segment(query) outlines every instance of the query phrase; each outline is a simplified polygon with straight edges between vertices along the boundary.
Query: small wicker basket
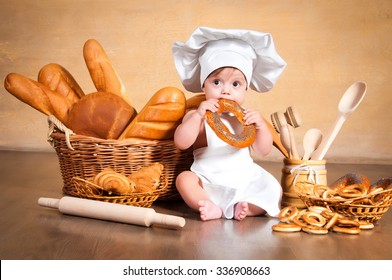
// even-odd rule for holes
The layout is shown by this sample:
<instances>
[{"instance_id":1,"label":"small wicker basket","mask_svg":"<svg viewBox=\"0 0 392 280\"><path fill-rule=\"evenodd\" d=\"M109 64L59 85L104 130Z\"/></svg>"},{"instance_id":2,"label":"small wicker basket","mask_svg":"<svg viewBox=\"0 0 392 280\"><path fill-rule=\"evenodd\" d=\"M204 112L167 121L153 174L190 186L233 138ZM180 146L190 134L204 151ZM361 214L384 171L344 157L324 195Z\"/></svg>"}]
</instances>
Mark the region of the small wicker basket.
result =
<instances>
[{"instance_id":1,"label":"small wicker basket","mask_svg":"<svg viewBox=\"0 0 392 280\"><path fill-rule=\"evenodd\" d=\"M167 181L167 186L165 190L160 193L159 200L175 200L181 198L175 186L175 180L178 174L185 170L189 170L193 160L193 153L192 149L180 150L175 147L173 140L136 140L126 139L121 141L100 139L81 135L76 135L55 118L49 115L49 125L48 140L51 144L56 152L58 157L63 181L63 193L71 195L75 195L74 177L88 180L103 170L110 168L116 172L128 175L143 166L158 162L164 165L163 175Z\"/></svg>"},{"instance_id":2,"label":"small wicker basket","mask_svg":"<svg viewBox=\"0 0 392 280\"><path fill-rule=\"evenodd\" d=\"M392 189L388 189L374 194L370 194L356 198L345 199L343 198L336 198L324 199L315 195L313 191L314 187L314 184L309 182L297 182L295 186L295 190L300 198L308 208L312 206L322 206L347 217L370 222L376 222L387 212L392 203Z\"/></svg>"},{"instance_id":3,"label":"small wicker basket","mask_svg":"<svg viewBox=\"0 0 392 280\"><path fill-rule=\"evenodd\" d=\"M91 179L87 180L75 177L71 180L71 186L64 186L63 191L69 195L83 198L102 201L107 202L130 205L134 206L143 207L151 207L154 201L156 201L162 193L166 191L167 187L167 180L165 176L161 176L160 183L156 190L151 192L139 193L134 193L130 195L120 195L122 196L109 195L98 186L93 183Z\"/></svg>"}]
</instances>

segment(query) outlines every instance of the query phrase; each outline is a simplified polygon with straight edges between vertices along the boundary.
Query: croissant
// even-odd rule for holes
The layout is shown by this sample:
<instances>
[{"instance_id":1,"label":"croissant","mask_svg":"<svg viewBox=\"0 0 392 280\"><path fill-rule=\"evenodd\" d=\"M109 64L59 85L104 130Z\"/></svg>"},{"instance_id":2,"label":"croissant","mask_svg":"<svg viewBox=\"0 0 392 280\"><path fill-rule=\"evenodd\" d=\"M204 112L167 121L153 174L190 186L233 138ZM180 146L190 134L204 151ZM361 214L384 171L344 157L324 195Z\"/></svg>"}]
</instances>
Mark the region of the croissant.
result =
<instances>
[{"instance_id":1,"label":"croissant","mask_svg":"<svg viewBox=\"0 0 392 280\"><path fill-rule=\"evenodd\" d=\"M161 178L164 167L161 163L153 163L153 164L146 166L142 167L135 172L129 175L128 178L129 179L135 183L135 192L141 193L144 192L149 192L155 190L156 190L160 183Z\"/></svg>"},{"instance_id":2,"label":"croissant","mask_svg":"<svg viewBox=\"0 0 392 280\"><path fill-rule=\"evenodd\" d=\"M132 181L127 177L110 169L100 171L94 178L94 183L106 191L110 194L127 195L132 194L135 190L135 182Z\"/></svg>"}]
</instances>

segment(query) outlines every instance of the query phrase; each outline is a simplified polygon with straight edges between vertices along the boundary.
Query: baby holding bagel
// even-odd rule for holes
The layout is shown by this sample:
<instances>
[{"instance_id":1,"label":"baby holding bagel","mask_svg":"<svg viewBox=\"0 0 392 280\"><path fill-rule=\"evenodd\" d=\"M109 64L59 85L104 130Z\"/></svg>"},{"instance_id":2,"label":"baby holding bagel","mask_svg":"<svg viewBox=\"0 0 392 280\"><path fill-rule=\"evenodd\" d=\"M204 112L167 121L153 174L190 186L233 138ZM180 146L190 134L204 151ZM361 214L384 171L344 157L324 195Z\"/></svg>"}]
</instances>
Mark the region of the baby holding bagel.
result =
<instances>
[{"instance_id":1,"label":"baby holding bagel","mask_svg":"<svg viewBox=\"0 0 392 280\"><path fill-rule=\"evenodd\" d=\"M260 156L265 156L271 151L273 143L271 133L261 114L255 109L240 107L244 102L249 87L258 92L266 92L271 89L285 68L286 64L276 51L270 34L250 30L230 29L218 29L206 27L199 27L192 34L187 42L175 42L172 49L176 69L186 90L197 93L204 92L205 98L195 110L189 110L175 131L174 142L179 149L194 148L194 161L189 171L181 172L176 179L176 186L185 203L191 208L198 211L202 221L222 218L242 220L247 216L267 215L275 217L279 215L282 191L280 184L270 173L254 162L251 156L250 148ZM220 130L216 128L218 121L211 122L210 115L219 113L219 122ZM241 140L234 138L244 132L245 128L252 132ZM222 134L222 129L227 130Z\"/></svg>"}]
</instances>

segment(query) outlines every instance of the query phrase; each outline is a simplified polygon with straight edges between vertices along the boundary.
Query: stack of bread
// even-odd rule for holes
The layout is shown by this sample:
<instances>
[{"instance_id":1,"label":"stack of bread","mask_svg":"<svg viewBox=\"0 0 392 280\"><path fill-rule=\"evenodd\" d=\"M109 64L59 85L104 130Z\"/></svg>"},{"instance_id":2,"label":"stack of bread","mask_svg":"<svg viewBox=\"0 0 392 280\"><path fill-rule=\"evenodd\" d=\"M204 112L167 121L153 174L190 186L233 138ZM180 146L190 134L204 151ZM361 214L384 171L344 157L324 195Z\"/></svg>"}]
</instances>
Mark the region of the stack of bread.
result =
<instances>
[{"instance_id":1,"label":"stack of bread","mask_svg":"<svg viewBox=\"0 0 392 280\"><path fill-rule=\"evenodd\" d=\"M58 64L52 63L46 65L39 71L37 81L16 73L9 73L4 82L5 89L20 100L46 115L53 115L76 134L105 139L116 139L121 140L131 138L154 139L159 140L170 139L174 136L174 131L184 115L186 110L186 98L182 91L174 87L165 87L156 92L138 114L135 110L123 84L112 65L105 51L97 40L90 39L84 44L83 53L85 62L97 92L85 94L73 76L65 68Z\"/></svg>"}]
</instances>

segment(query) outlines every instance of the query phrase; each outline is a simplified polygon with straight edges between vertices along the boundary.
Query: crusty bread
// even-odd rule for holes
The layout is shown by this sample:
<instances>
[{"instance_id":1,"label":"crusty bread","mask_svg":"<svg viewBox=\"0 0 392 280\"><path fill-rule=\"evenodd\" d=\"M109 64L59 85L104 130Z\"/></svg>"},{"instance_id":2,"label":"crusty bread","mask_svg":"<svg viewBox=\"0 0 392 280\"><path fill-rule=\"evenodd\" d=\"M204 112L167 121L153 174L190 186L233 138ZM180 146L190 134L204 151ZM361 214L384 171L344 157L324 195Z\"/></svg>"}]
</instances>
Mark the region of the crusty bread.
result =
<instances>
[{"instance_id":1,"label":"crusty bread","mask_svg":"<svg viewBox=\"0 0 392 280\"><path fill-rule=\"evenodd\" d=\"M66 97L70 102L72 104L76 103L79 99L85 95L83 91L72 75L65 68L58 64L54 63L49 63L41 68L38 74L37 81L45 85L50 89Z\"/></svg>"},{"instance_id":2,"label":"crusty bread","mask_svg":"<svg viewBox=\"0 0 392 280\"><path fill-rule=\"evenodd\" d=\"M186 102L184 93L175 87L165 87L154 94L149 101L123 132L118 139L120 140L128 138L159 139L157 140L169 139L173 137L175 129L184 115L185 111Z\"/></svg>"},{"instance_id":3,"label":"crusty bread","mask_svg":"<svg viewBox=\"0 0 392 280\"><path fill-rule=\"evenodd\" d=\"M69 109L71 108L71 104L67 98L60 94L51 90L44 85L38 82L16 73L11 73L6 76L4 83L4 86L7 91L23 102L27 104L46 115L53 115L62 122L65 123L67 122Z\"/></svg>"},{"instance_id":4,"label":"crusty bread","mask_svg":"<svg viewBox=\"0 0 392 280\"><path fill-rule=\"evenodd\" d=\"M135 116L136 112L133 107L132 107L119 96L112 93L104 92L95 92L84 96L76 103L75 103L70 111L68 120L66 125L77 134L104 139L117 139L121 133Z\"/></svg>"},{"instance_id":5,"label":"crusty bread","mask_svg":"<svg viewBox=\"0 0 392 280\"><path fill-rule=\"evenodd\" d=\"M85 62L93 82L98 92L110 92L118 95L122 97L128 104L132 106L130 99L127 94L125 87L111 63L104 49L96 39L90 39L85 42L83 50L83 54Z\"/></svg>"}]
</instances>

